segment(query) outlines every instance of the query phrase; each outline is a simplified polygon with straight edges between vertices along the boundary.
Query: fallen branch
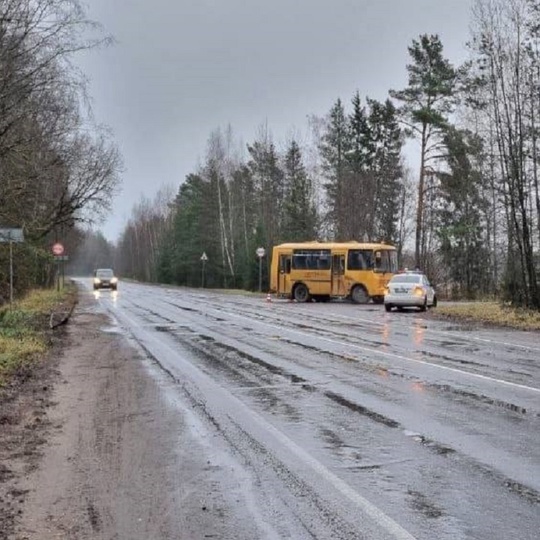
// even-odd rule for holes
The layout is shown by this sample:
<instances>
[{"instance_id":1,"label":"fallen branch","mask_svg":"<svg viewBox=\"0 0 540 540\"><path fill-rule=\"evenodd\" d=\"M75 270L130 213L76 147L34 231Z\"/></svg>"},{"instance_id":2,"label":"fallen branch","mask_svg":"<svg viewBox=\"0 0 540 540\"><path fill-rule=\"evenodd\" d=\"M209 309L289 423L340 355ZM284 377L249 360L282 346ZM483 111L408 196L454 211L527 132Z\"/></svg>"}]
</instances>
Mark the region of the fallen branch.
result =
<instances>
[{"instance_id":1,"label":"fallen branch","mask_svg":"<svg viewBox=\"0 0 540 540\"><path fill-rule=\"evenodd\" d=\"M72 305L68 313L64 315L64 316L60 321L55 323L54 321L54 317L55 313L51 312L49 324L50 328L54 330L60 326L67 324L78 302L76 300Z\"/></svg>"}]
</instances>

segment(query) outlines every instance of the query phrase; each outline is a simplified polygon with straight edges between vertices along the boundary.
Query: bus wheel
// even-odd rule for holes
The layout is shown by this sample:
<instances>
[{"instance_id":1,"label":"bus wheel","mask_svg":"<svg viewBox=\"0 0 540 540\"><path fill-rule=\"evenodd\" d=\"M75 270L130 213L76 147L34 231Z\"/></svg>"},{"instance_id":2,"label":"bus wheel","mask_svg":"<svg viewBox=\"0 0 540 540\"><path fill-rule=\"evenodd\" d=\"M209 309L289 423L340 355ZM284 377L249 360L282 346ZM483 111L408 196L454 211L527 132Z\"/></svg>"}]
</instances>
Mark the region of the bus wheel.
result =
<instances>
[{"instance_id":1,"label":"bus wheel","mask_svg":"<svg viewBox=\"0 0 540 540\"><path fill-rule=\"evenodd\" d=\"M356 285L351 292L351 298L354 303L359 304L364 304L369 301L369 297L365 288L361 285Z\"/></svg>"},{"instance_id":2,"label":"bus wheel","mask_svg":"<svg viewBox=\"0 0 540 540\"><path fill-rule=\"evenodd\" d=\"M298 284L295 288L293 294L294 298L297 302L302 303L307 302L309 299L309 292L307 287L303 284Z\"/></svg>"}]
</instances>

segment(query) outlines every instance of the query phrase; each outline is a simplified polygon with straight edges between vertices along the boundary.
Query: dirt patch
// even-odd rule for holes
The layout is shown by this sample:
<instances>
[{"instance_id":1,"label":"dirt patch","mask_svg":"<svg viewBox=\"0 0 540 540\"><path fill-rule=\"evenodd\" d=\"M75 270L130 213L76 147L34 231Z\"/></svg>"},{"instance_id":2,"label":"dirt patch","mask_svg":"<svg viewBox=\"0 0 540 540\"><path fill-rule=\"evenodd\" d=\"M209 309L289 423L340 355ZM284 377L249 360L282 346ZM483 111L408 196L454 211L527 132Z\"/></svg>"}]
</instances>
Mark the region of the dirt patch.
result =
<instances>
[{"instance_id":1,"label":"dirt patch","mask_svg":"<svg viewBox=\"0 0 540 540\"><path fill-rule=\"evenodd\" d=\"M22 512L23 505L28 491L20 488L20 481L37 469L42 452L42 447L53 428L47 414L49 409L54 403L52 397L54 384L59 380L58 361L60 346L58 342L44 361L31 366L26 366L14 374L9 384L0 390L0 539L8 538L13 534L16 519Z\"/></svg>"}]
</instances>

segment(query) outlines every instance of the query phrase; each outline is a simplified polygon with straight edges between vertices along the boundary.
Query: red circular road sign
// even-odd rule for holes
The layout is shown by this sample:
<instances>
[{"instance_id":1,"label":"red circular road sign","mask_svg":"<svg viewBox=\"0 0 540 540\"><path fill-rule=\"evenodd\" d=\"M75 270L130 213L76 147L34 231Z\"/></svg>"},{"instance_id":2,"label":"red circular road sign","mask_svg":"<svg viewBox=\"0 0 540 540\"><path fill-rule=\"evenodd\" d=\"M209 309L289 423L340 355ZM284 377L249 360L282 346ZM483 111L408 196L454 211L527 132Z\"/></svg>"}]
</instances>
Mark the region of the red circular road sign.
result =
<instances>
[{"instance_id":1,"label":"red circular road sign","mask_svg":"<svg viewBox=\"0 0 540 540\"><path fill-rule=\"evenodd\" d=\"M63 254L64 252L64 247L63 245L59 243L55 243L52 247L52 250L53 254L59 256Z\"/></svg>"}]
</instances>

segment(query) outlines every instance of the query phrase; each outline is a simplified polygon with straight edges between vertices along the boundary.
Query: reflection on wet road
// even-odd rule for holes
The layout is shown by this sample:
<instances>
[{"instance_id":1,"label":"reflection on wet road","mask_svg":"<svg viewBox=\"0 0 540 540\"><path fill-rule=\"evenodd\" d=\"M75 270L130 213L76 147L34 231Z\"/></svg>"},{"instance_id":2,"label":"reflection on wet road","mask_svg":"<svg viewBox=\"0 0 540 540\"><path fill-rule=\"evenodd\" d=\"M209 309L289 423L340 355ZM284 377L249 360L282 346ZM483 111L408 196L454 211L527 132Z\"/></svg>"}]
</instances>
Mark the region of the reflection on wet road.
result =
<instances>
[{"instance_id":1,"label":"reflection on wet road","mask_svg":"<svg viewBox=\"0 0 540 540\"><path fill-rule=\"evenodd\" d=\"M123 283L119 293L94 292L96 306L109 310L117 322L178 384L180 394L188 395L226 450L240 456L257 489L257 507L280 537L307 538L511 539L537 539L540 528L540 336L536 333L467 328L436 321L416 312L387 313L378 305L357 306L343 303L299 304L282 301L267 302L259 296L225 294Z\"/></svg>"}]
</instances>

